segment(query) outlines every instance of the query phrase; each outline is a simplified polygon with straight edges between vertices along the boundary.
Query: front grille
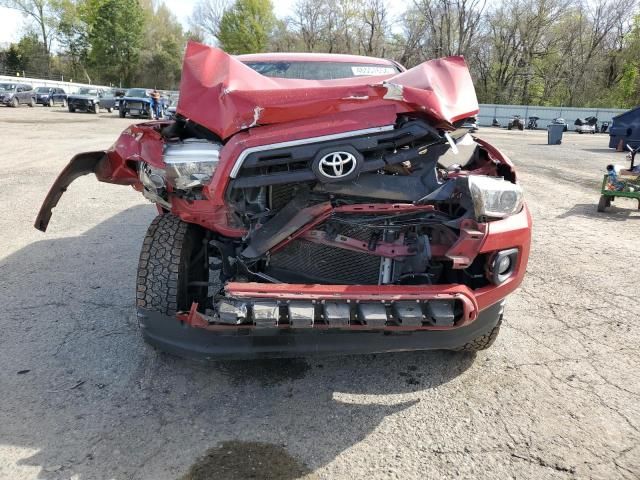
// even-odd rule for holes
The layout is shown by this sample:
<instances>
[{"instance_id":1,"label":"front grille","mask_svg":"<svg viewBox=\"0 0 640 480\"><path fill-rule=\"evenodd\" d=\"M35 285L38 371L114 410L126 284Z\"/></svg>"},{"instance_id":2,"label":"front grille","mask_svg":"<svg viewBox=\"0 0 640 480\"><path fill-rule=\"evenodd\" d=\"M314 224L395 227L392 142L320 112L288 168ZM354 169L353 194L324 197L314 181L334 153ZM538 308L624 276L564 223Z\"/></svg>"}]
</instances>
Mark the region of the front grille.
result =
<instances>
[{"instance_id":1,"label":"front grille","mask_svg":"<svg viewBox=\"0 0 640 480\"><path fill-rule=\"evenodd\" d=\"M346 146L352 147L362 154L363 160L361 171L376 171L391 162L391 156L398 157L398 161L402 160L399 155L404 151L400 149L430 135L430 131L421 121L411 121L393 130L372 134L269 150L254 152L247 155L235 179L231 181L230 188L234 189L315 181L316 176L312 169L312 163L319 153L335 148L337 150Z\"/></svg>"},{"instance_id":2,"label":"front grille","mask_svg":"<svg viewBox=\"0 0 640 480\"><path fill-rule=\"evenodd\" d=\"M144 108L144 106L143 102L135 101L132 102L128 101L127 100L126 106L130 109L136 109L140 110Z\"/></svg>"},{"instance_id":3,"label":"front grille","mask_svg":"<svg viewBox=\"0 0 640 480\"><path fill-rule=\"evenodd\" d=\"M82 108L86 108L89 104L88 100L80 99L71 99L69 100L68 101L68 105L72 107Z\"/></svg>"},{"instance_id":4,"label":"front grille","mask_svg":"<svg viewBox=\"0 0 640 480\"><path fill-rule=\"evenodd\" d=\"M269 267L275 269L273 273L277 275L278 271L285 271L291 274L292 280L305 281L319 283L377 285L379 280L380 258L375 256L313 243L305 240L295 240L271 256Z\"/></svg>"}]
</instances>

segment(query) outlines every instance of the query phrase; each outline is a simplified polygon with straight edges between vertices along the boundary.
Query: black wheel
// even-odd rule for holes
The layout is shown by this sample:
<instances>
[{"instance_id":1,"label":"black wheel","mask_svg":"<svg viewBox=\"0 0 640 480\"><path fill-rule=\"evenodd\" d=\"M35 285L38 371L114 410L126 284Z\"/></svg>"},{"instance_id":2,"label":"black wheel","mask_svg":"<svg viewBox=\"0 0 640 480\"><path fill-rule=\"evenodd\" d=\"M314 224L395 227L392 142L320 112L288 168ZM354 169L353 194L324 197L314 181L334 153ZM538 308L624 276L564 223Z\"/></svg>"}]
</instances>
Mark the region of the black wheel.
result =
<instances>
[{"instance_id":1,"label":"black wheel","mask_svg":"<svg viewBox=\"0 0 640 480\"><path fill-rule=\"evenodd\" d=\"M610 197L609 197L605 195L601 195L597 208L598 213L599 212L605 212L606 208L610 207L611 201Z\"/></svg>"},{"instance_id":2,"label":"black wheel","mask_svg":"<svg viewBox=\"0 0 640 480\"><path fill-rule=\"evenodd\" d=\"M523 125L519 125L518 129L521 131L525 130L524 129L524 126Z\"/></svg>"},{"instance_id":3,"label":"black wheel","mask_svg":"<svg viewBox=\"0 0 640 480\"><path fill-rule=\"evenodd\" d=\"M502 320L501 316L498 322L494 328L489 332L483 335L476 337L475 339L459 348L455 351L466 352L475 352L487 349L494 343L499 333Z\"/></svg>"},{"instance_id":4,"label":"black wheel","mask_svg":"<svg viewBox=\"0 0 640 480\"><path fill-rule=\"evenodd\" d=\"M68 110L70 113L74 113L75 112L75 108L70 105L68 105Z\"/></svg>"},{"instance_id":5,"label":"black wheel","mask_svg":"<svg viewBox=\"0 0 640 480\"><path fill-rule=\"evenodd\" d=\"M108 113L112 113L112 107L111 109L110 107L106 109Z\"/></svg>"},{"instance_id":6,"label":"black wheel","mask_svg":"<svg viewBox=\"0 0 640 480\"><path fill-rule=\"evenodd\" d=\"M138 308L155 311L167 315L174 315L178 311L189 311L193 302L198 302L200 311L204 311L207 305L209 272L204 230L196 225L186 223L173 215L169 213L156 217L151 224L144 239L139 261L137 276L136 304Z\"/></svg>"},{"instance_id":7,"label":"black wheel","mask_svg":"<svg viewBox=\"0 0 640 480\"><path fill-rule=\"evenodd\" d=\"M119 117L121 118L125 118L126 114L125 110L121 107L120 109L119 107Z\"/></svg>"},{"instance_id":8,"label":"black wheel","mask_svg":"<svg viewBox=\"0 0 640 480\"><path fill-rule=\"evenodd\" d=\"M15 108L19 106L19 100L15 97L14 97L11 102L11 106Z\"/></svg>"}]
</instances>

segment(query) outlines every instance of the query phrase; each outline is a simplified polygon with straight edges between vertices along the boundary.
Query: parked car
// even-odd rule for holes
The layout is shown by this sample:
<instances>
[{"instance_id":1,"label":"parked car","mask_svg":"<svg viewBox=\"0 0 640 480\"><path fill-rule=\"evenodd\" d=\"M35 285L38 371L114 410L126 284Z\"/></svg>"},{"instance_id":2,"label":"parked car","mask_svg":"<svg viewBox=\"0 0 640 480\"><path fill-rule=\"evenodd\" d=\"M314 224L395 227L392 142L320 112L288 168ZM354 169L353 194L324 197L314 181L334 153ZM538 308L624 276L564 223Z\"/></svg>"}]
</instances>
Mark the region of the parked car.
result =
<instances>
[{"instance_id":1,"label":"parked car","mask_svg":"<svg viewBox=\"0 0 640 480\"><path fill-rule=\"evenodd\" d=\"M0 104L13 107L17 107L21 104L26 104L33 108L36 104L36 94L31 85L22 83L0 83Z\"/></svg>"},{"instance_id":2,"label":"parked car","mask_svg":"<svg viewBox=\"0 0 640 480\"><path fill-rule=\"evenodd\" d=\"M119 114L120 118L124 118L127 116L125 115L142 117L151 119L153 116L151 105L152 100L147 89L141 88L132 88L126 91L125 96L120 99L119 106Z\"/></svg>"},{"instance_id":3,"label":"parked car","mask_svg":"<svg viewBox=\"0 0 640 480\"><path fill-rule=\"evenodd\" d=\"M579 119L581 118L576 119L574 123L575 127L575 131L580 134L587 133L595 134L598 130L597 125L598 118L591 116L584 119Z\"/></svg>"},{"instance_id":4,"label":"parked car","mask_svg":"<svg viewBox=\"0 0 640 480\"><path fill-rule=\"evenodd\" d=\"M67 95L64 89L56 87L38 87L35 89L36 95L36 103L46 106L52 107L58 104L65 107L67 102Z\"/></svg>"},{"instance_id":5,"label":"parked car","mask_svg":"<svg viewBox=\"0 0 640 480\"><path fill-rule=\"evenodd\" d=\"M113 95L112 91L94 87L83 87L75 94L71 94L67 95L67 104L69 112L83 111L97 114L102 109L111 112L115 105L116 98Z\"/></svg>"},{"instance_id":6,"label":"parked car","mask_svg":"<svg viewBox=\"0 0 640 480\"><path fill-rule=\"evenodd\" d=\"M509 121L507 127L508 130L511 130L515 128L519 130L524 130L524 122L519 115L514 115Z\"/></svg>"},{"instance_id":7,"label":"parked car","mask_svg":"<svg viewBox=\"0 0 640 480\"><path fill-rule=\"evenodd\" d=\"M45 231L58 200L76 177L93 172L100 182L130 185L156 204L159 213L143 240L136 279L137 316L145 340L171 353L207 359L441 349L475 351L488 348L496 339L502 319L505 298L519 286L526 271L531 239L531 218L512 162L494 146L459 127L479 110L471 76L462 56L428 61L408 71L385 59L332 54L266 54L232 57L218 49L189 41L182 71L180 102L175 121L139 123L128 127L108 150L77 154L54 182L35 221L36 228ZM277 74L267 79L260 72Z\"/></svg>"}]
</instances>

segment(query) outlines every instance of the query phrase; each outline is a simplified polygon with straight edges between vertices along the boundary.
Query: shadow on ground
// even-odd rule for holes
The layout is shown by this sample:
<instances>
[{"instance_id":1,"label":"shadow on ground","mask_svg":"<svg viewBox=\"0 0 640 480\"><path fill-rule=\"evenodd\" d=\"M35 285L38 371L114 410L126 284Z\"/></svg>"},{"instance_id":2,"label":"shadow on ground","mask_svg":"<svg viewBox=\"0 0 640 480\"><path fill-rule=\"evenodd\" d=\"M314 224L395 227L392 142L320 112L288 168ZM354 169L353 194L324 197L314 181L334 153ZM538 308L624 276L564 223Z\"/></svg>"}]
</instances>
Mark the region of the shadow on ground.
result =
<instances>
[{"instance_id":1,"label":"shadow on ground","mask_svg":"<svg viewBox=\"0 0 640 480\"><path fill-rule=\"evenodd\" d=\"M617 221L640 220L640 211L638 211L636 201L623 203L619 200L615 200L623 206L620 207L613 205L607 208L605 212L597 212L597 201L599 198L598 196L593 203L581 204L576 204L565 212L555 217L561 219L573 217L594 218L607 221Z\"/></svg>"},{"instance_id":2,"label":"shadow on ground","mask_svg":"<svg viewBox=\"0 0 640 480\"><path fill-rule=\"evenodd\" d=\"M0 294L7 306L0 317L0 363L4 366L0 373L0 447L10 445L18 466L39 468L39 478L115 479L238 478L294 479L322 466L370 434L385 417L405 410L420 400L410 394L451 381L472 365L474 357L438 352L427 352L324 358L195 364L156 352L141 341L133 312L134 279L140 243L154 212L151 206L138 206L122 212L77 237L55 238L55 217L49 235L0 261ZM254 477L221 476L221 467L242 473L255 472Z\"/></svg>"}]
</instances>

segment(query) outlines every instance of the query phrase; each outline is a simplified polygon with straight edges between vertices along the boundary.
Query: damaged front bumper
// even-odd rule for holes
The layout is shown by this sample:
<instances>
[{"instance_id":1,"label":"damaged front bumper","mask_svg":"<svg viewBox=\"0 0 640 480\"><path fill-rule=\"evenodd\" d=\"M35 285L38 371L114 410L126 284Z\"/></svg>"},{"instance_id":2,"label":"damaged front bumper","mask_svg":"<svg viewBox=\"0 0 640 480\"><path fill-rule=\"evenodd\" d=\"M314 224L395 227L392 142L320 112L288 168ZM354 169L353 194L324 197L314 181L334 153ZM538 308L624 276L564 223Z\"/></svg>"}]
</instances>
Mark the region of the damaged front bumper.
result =
<instances>
[{"instance_id":1,"label":"damaged front bumper","mask_svg":"<svg viewBox=\"0 0 640 480\"><path fill-rule=\"evenodd\" d=\"M462 326L444 329L403 329L399 327L373 328L364 327L360 328L255 328L207 326L193 326L184 321L178 321L173 317L155 312L139 309L138 318L145 340L163 351L186 358L205 360L298 357L315 355L359 354L424 350L456 350L480 336L488 333L498 324L503 314L505 304L501 301L479 312L475 320Z\"/></svg>"}]
</instances>

